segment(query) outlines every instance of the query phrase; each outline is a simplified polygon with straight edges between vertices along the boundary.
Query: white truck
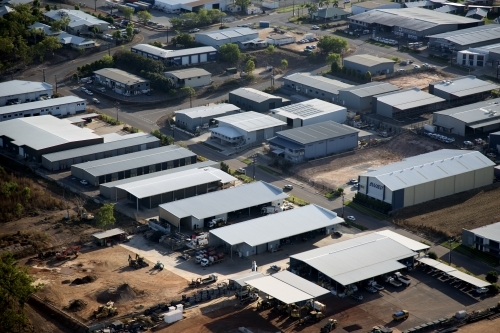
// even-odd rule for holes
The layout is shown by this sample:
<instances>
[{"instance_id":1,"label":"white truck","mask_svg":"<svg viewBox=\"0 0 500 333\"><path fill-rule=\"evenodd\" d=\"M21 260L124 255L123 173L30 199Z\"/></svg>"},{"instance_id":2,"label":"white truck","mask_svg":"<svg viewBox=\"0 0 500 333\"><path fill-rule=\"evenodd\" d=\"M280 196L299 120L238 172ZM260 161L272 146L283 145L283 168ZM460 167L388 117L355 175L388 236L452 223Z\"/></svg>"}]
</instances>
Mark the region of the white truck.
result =
<instances>
[{"instance_id":1,"label":"white truck","mask_svg":"<svg viewBox=\"0 0 500 333\"><path fill-rule=\"evenodd\" d=\"M274 214L282 211L282 208L280 206L274 207L276 206L266 206L268 207L263 207L261 210L261 214L264 215L270 214Z\"/></svg>"},{"instance_id":2,"label":"white truck","mask_svg":"<svg viewBox=\"0 0 500 333\"><path fill-rule=\"evenodd\" d=\"M395 272L394 275L394 277L406 286L409 286L411 283L411 279L404 275L399 272Z\"/></svg>"}]
</instances>

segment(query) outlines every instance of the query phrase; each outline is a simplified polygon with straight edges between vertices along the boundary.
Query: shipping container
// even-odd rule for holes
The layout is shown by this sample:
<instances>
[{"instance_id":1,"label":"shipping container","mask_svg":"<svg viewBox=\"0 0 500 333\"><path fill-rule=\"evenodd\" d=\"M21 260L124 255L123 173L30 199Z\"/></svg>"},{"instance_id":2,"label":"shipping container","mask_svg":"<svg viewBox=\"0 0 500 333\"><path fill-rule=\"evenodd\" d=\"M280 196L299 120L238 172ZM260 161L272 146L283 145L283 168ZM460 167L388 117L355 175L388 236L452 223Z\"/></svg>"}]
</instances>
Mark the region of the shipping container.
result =
<instances>
[{"instance_id":1,"label":"shipping container","mask_svg":"<svg viewBox=\"0 0 500 333\"><path fill-rule=\"evenodd\" d=\"M135 4L139 6L141 9L142 10L146 10L146 11L150 9L150 4L139 1L135 2Z\"/></svg>"},{"instance_id":2,"label":"shipping container","mask_svg":"<svg viewBox=\"0 0 500 333\"><path fill-rule=\"evenodd\" d=\"M260 21L259 23L259 27L262 28L269 28L270 26L270 22L268 21Z\"/></svg>"},{"instance_id":3,"label":"shipping container","mask_svg":"<svg viewBox=\"0 0 500 333\"><path fill-rule=\"evenodd\" d=\"M140 9L140 7L136 5L131 3L128 3L125 5L131 8L133 8L135 13L139 11Z\"/></svg>"}]
</instances>

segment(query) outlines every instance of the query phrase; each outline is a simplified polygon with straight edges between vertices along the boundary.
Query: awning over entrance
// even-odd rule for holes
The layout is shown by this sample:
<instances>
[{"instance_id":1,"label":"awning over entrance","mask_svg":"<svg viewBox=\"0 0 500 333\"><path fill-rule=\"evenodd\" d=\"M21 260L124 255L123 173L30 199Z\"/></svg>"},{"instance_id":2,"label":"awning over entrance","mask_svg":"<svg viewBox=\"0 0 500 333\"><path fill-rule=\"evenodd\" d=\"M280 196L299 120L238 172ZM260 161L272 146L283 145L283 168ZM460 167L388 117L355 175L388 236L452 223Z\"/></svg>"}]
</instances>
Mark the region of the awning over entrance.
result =
<instances>
[{"instance_id":1,"label":"awning over entrance","mask_svg":"<svg viewBox=\"0 0 500 333\"><path fill-rule=\"evenodd\" d=\"M271 152L277 155L284 153L284 150L282 149L276 149Z\"/></svg>"}]
</instances>

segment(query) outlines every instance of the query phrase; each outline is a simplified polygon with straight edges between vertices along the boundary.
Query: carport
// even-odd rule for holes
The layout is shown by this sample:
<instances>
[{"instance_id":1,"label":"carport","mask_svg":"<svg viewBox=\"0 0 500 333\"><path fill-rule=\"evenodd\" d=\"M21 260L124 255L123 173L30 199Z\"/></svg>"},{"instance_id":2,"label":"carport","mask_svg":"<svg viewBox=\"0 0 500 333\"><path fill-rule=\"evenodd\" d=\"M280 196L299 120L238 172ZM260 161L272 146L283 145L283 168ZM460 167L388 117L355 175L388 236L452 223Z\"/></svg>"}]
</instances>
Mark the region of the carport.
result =
<instances>
[{"instance_id":1,"label":"carport","mask_svg":"<svg viewBox=\"0 0 500 333\"><path fill-rule=\"evenodd\" d=\"M248 272L250 273L241 274L229 279L229 285L233 284L234 285L234 289L240 289L245 287L248 285L247 282L248 281L264 277L266 276L262 273L258 272Z\"/></svg>"},{"instance_id":2,"label":"carport","mask_svg":"<svg viewBox=\"0 0 500 333\"><path fill-rule=\"evenodd\" d=\"M478 288L489 287L490 283L474 277L460 271L450 266L430 258L422 258L416 260L419 262L440 271L449 275L462 281L470 284Z\"/></svg>"}]
</instances>

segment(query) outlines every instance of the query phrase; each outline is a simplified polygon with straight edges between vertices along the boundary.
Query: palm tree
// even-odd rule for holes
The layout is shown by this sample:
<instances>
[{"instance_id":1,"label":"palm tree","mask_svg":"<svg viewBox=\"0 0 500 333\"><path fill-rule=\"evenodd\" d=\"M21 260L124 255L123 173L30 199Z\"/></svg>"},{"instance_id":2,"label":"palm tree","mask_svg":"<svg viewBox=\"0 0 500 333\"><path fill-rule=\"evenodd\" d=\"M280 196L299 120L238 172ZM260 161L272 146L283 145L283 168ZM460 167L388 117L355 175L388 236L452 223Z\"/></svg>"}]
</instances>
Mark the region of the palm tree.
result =
<instances>
[{"instance_id":1,"label":"palm tree","mask_svg":"<svg viewBox=\"0 0 500 333\"><path fill-rule=\"evenodd\" d=\"M37 44L37 36L39 35L43 35L44 33L44 31L42 29L33 27L30 30L30 32L34 38L34 43Z\"/></svg>"}]
</instances>

